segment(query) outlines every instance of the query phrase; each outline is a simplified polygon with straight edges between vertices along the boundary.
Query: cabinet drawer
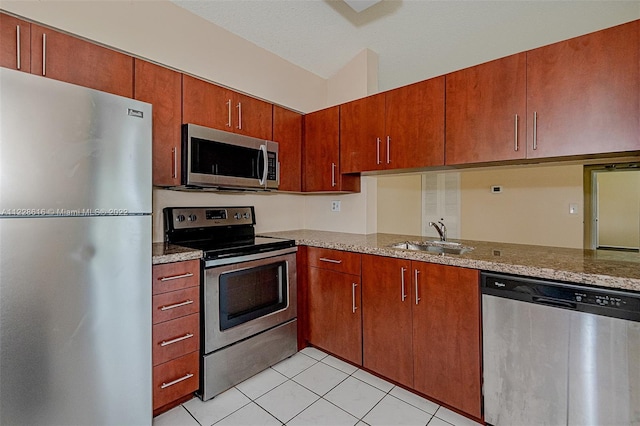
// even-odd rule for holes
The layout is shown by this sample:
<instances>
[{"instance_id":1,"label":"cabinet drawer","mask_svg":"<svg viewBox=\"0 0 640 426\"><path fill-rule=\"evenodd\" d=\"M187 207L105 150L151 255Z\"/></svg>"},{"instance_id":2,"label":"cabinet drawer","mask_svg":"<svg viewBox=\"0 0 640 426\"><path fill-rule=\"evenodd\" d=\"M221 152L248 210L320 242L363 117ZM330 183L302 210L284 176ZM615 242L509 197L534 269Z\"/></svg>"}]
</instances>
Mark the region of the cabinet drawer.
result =
<instances>
[{"instance_id":1,"label":"cabinet drawer","mask_svg":"<svg viewBox=\"0 0 640 426\"><path fill-rule=\"evenodd\" d=\"M200 260L192 260L190 261L179 262L164 264L154 265L152 270L153 280L152 290L154 295L177 290L189 287L198 286L200 282Z\"/></svg>"},{"instance_id":2,"label":"cabinet drawer","mask_svg":"<svg viewBox=\"0 0 640 426\"><path fill-rule=\"evenodd\" d=\"M153 367L153 408L156 409L191 393L196 391L199 386L199 352L194 352L163 364Z\"/></svg>"},{"instance_id":3,"label":"cabinet drawer","mask_svg":"<svg viewBox=\"0 0 640 426\"><path fill-rule=\"evenodd\" d=\"M356 275L360 275L361 267L361 254L344 251L320 248L312 247L308 247L308 265L314 267L331 270L344 273Z\"/></svg>"},{"instance_id":4,"label":"cabinet drawer","mask_svg":"<svg viewBox=\"0 0 640 426\"><path fill-rule=\"evenodd\" d=\"M181 356L199 350L199 323L200 315L197 313L191 315L162 323L153 326L153 365L155 366Z\"/></svg>"},{"instance_id":5,"label":"cabinet drawer","mask_svg":"<svg viewBox=\"0 0 640 426\"><path fill-rule=\"evenodd\" d=\"M191 287L185 289L172 292L154 295L152 300L153 306L153 324L159 323L188 315L198 312L200 303L200 287Z\"/></svg>"}]
</instances>

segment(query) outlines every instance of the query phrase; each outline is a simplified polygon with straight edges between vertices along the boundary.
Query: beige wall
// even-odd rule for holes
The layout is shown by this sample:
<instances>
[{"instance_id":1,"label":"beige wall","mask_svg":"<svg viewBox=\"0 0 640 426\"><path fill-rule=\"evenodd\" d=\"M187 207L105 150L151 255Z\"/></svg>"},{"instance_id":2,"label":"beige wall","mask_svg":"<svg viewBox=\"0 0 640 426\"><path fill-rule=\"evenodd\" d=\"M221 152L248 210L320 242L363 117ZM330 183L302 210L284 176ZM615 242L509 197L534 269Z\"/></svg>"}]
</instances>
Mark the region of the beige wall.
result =
<instances>
[{"instance_id":1,"label":"beige wall","mask_svg":"<svg viewBox=\"0 0 640 426\"><path fill-rule=\"evenodd\" d=\"M568 166L537 166L484 170L470 170L461 172L461 238L466 239L577 248L583 248L583 168L580 164ZM500 194L490 193L490 187L494 185L500 185L504 191ZM573 215L569 214L569 204L577 204L578 208L577 214Z\"/></svg>"},{"instance_id":2,"label":"beige wall","mask_svg":"<svg viewBox=\"0 0 640 426\"><path fill-rule=\"evenodd\" d=\"M421 174L407 174L409 175L387 176L380 176L377 181L378 194L377 212L378 232L385 233L394 233L412 235L421 235L422 218L421 185L422 187Z\"/></svg>"},{"instance_id":3,"label":"beige wall","mask_svg":"<svg viewBox=\"0 0 640 426\"><path fill-rule=\"evenodd\" d=\"M327 84L327 106L340 104L366 96L378 92L378 78L377 74L378 66L378 57L376 53L369 49L364 49L348 63L337 73L328 79Z\"/></svg>"},{"instance_id":4,"label":"beige wall","mask_svg":"<svg viewBox=\"0 0 640 426\"><path fill-rule=\"evenodd\" d=\"M640 171L622 171L597 173L598 195L598 246L636 248L640 247Z\"/></svg>"}]
</instances>

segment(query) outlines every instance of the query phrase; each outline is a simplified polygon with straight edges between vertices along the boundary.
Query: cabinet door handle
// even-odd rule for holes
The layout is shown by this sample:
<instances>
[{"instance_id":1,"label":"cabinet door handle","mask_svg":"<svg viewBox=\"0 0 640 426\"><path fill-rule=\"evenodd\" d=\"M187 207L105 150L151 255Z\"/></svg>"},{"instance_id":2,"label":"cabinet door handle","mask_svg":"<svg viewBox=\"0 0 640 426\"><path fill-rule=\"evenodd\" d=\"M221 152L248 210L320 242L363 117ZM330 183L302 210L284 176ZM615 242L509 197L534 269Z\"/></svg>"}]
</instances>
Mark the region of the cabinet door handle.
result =
<instances>
[{"instance_id":1,"label":"cabinet door handle","mask_svg":"<svg viewBox=\"0 0 640 426\"><path fill-rule=\"evenodd\" d=\"M514 118L515 123L514 138L514 145L515 143L514 150L517 152L519 148L518 143L518 124L519 119L518 114L515 114L515 120Z\"/></svg>"},{"instance_id":2,"label":"cabinet door handle","mask_svg":"<svg viewBox=\"0 0 640 426\"><path fill-rule=\"evenodd\" d=\"M337 260L321 257L323 258L319 258L320 261L322 261L337 264L341 264L342 262L342 260Z\"/></svg>"},{"instance_id":3,"label":"cabinet door handle","mask_svg":"<svg viewBox=\"0 0 640 426\"><path fill-rule=\"evenodd\" d=\"M356 283L352 283L352 313L355 313L357 309L356 302L356 289L357 285Z\"/></svg>"},{"instance_id":4,"label":"cabinet door handle","mask_svg":"<svg viewBox=\"0 0 640 426\"><path fill-rule=\"evenodd\" d=\"M335 171L336 167L336 164L332 162L331 165L331 186L334 187L336 186L336 175Z\"/></svg>"},{"instance_id":5,"label":"cabinet door handle","mask_svg":"<svg viewBox=\"0 0 640 426\"><path fill-rule=\"evenodd\" d=\"M165 389L166 388L174 385L190 378L194 376L194 374L190 373L189 373L184 376L180 378L175 380L168 383L162 383L161 388L161 389Z\"/></svg>"},{"instance_id":6,"label":"cabinet door handle","mask_svg":"<svg viewBox=\"0 0 640 426\"><path fill-rule=\"evenodd\" d=\"M232 127L232 113L231 109L232 109L231 103L231 99L228 99L227 103L226 103L228 107L228 118L227 127Z\"/></svg>"},{"instance_id":7,"label":"cabinet door handle","mask_svg":"<svg viewBox=\"0 0 640 426\"><path fill-rule=\"evenodd\" d=\"M16 41L17 53L16 57L17 61L17 70L21 70L21 49L20 30L20 26L16 24Z\"/></svg>"},{"instance_id":8,"label":"cabinet door handle","mask_svg":"<svg viewBox=\"0 0 640 426\"><path fill-rule=\"evenodd\" d=\"M376 138L376 164L381 164L380 155L380 138Z\"/></svg>"},{"instance_id":9,"label":"cabinet door handle","mask_svg":"<svg viewBox=\"0 0 640 426\"><path fill-rule=\"evenodd\" d=\"M162 341L160 344L161 347L163 347L182 341L193 337L194 335L190 333L188 333L183 336L166 341Z\"/></svg>"},{"instance_id":10,"label":"cabinet door handle","mask_svg":"<svg viewBox=\"0 0 640 426\"><path fill-rule=\"evenodd\" d=\"M174 147L172 149L172 178L175 179L177 175L177 149L178 148Z\"/></svg>"},{"instance_id":11,"label":"cabinet door handle","mask_svg":"<svg viewBox=\"0 0 640 426\"><path fill-rule=\"evenodd\" d=\"M158 278L162 282L174 280L184 278L192 277L195 274L188 272L187 273L176 275Z\"/></svg>"},{"instance_id":12,"label":"cabinet door handle","mask_svg":"<svg viewBox=\"0 0 640 426\"><path fill-rule=\"evenodd\" d=\"M416 269L414 270L415 280L415 304L418 305L420 300L421 300L419 296L419 275L420 271Z\"/></svg>"},{"instance_id":13,"label":"cabinet door handle","mask_svg":"<svg viewBox=\"0 0 640 426\"><path fill-rule=\"evenodd\" d=\"M238 102L237 106L238 112L238 124L237 128L241 130L242 128L242 111L241 102Z\"/></svg>"},{"instance_id":14,"label":"cabinet door handle","mask_svg":"<svg viewBox=\"0 0 640 426\"><path fill-rule=\"evenodd\" d=\"M390 164L390 136L387 136L386 143L386 163L389 164Z\"/></svg>"},{"instance_id":15,"label":"cabinet door handle","mask_svg":"<svg viewBox=\"0 0 640 426\"><path fill-rule=\"evenodd\" d=\"M186 300L184 301L176 304L170 305L165 305L160 308L161 311L164 311L180 307L188 305L194 303L194 301L192 300Z\"/></svg>"},{"instance_id":16,"label":"cabinet door handle","mask_svg":"<svg viewBox=\"0 0 640 426\"><path fill-rule=\"evenodd\" d=\"M533 150L537 150L537 112L534 112L533 119Z\"/></svg>"},{"instance_id":17,"label":"cabinet door handle","mask_svg":"<svg viewBox=\"0 0 640 426\"><path fill-rule=\"evenodd\" d=\"M404 302L407 296L405 286L405 273L407 269L403 267L401 269L401 301Z\"/></svg>"},{"instance_id":18,"label":"cabinet door handle","mask_svg":"<svg viewBox=\"0 0 640 426\"><path fill-rule=\"evenodd\" d=\"M46 74L46 34L43 33L42 38L42 47L43 51L42 56L42 75L45 76Z\"/></svg>"}]
</instances>

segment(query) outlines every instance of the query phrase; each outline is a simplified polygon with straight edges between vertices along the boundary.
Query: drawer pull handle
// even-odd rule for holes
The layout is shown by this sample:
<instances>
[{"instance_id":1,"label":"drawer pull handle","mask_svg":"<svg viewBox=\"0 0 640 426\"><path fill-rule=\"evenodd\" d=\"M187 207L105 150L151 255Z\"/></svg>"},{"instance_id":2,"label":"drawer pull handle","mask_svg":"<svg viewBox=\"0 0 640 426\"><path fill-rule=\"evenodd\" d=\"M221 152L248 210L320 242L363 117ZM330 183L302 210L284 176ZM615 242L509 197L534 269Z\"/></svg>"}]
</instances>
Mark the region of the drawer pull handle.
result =
<instances>
[{"instance_id":1,"label":"drawer pull handle","mask_svg":"<svg viewBox=\"0 0 640 426\"><path fill-rule=\"evenodd\" d=\"M164 311L180 307L188 305L194 303L194 301L192 300L186 300L186 301L179 303L171 305L167 305L160 307L161 311Z\"/></svg>"},{"instance_id":2,"label":"drawer pull handle","mask_svg":"<svg viewBox=\"0 0 640 426\"><path fill-rule=\"evenodd\" d=\"M167 341L162 341L160 344L161 347L167 346L190 338L194 336L193 334L189 333L188 333L183 336Z\"/></svg>"},{"instance_id":3,"label":"drawer pull handle","mask_svg":"<svg viewBox=\"0 0 640 426\"><path fill-rule=\"evenodd\" d=\"M342 262L342 260L337 260L325 258L319 258L320 261L322 261L337 264L341 264Z\"/></svg>"},{"instance_id":4,"label":"drawer pull handle","mask_svg":"<svg viewBox=\"0 0 640 426\"><path fill-rule=\"evenodd\" d=\"M184 376L168 383L164 383L161 385L161 389L165 389L166 388L174 385L190 378L194 376L194 374L190 373L189 373Z\"/></svg>"},{"instance_id":5,"label":"drawer pull handle","mask_svg":"<svg viewBox=\"0 0 640 426\"><path fill-rule=\"evenodd\" d=\"M159 280L162 282L174 280L184 278L192 277L194 274L189 272L187 273L177 275L169 276L160 278Z\"/></svg>"},{"instance_id":6,"label":"drawer pull handle","mask_svg":"<svg viewBox=\"0 0 640 426\"><path fill-rule=\"evenodd\" d=\"M16 39L17 55L16 60L17 58L17 69L20 70L21 68L21 44L20 27L18 24L16 27Z\"/></svg>"}]
</instances>

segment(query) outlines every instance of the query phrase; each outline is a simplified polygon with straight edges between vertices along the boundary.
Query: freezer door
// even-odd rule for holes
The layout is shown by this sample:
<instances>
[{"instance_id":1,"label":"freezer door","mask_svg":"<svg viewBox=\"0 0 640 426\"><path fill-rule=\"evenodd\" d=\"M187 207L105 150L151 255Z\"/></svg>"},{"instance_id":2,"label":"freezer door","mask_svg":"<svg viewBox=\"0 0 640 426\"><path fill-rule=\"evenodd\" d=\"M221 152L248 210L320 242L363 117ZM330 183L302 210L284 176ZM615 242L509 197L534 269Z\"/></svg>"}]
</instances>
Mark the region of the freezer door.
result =
<instances>
[{"instance_id":1,"label":"freezer door","mask_svg":"<svg viewBox=\"0 0 640 426\"><path fill-rule=\"evenodd\" d=\"M151 212L151 105L146 103L74 85L0 67L0 215L40 215L44 214L63 215L70 210L72 214L113 214Z\"/></svg>"},{"instance_id":2,"label":"freezer door","mask_svg":"<svg viewBox=\"0 0 640 426\"><path fill-rule=\"evenodd\" d=\"M0 425L138 425L151 424L152 417L151 290L151 216L131 216L124 217L32 218L0 218Z\"/></svg>"}]
</instances>

